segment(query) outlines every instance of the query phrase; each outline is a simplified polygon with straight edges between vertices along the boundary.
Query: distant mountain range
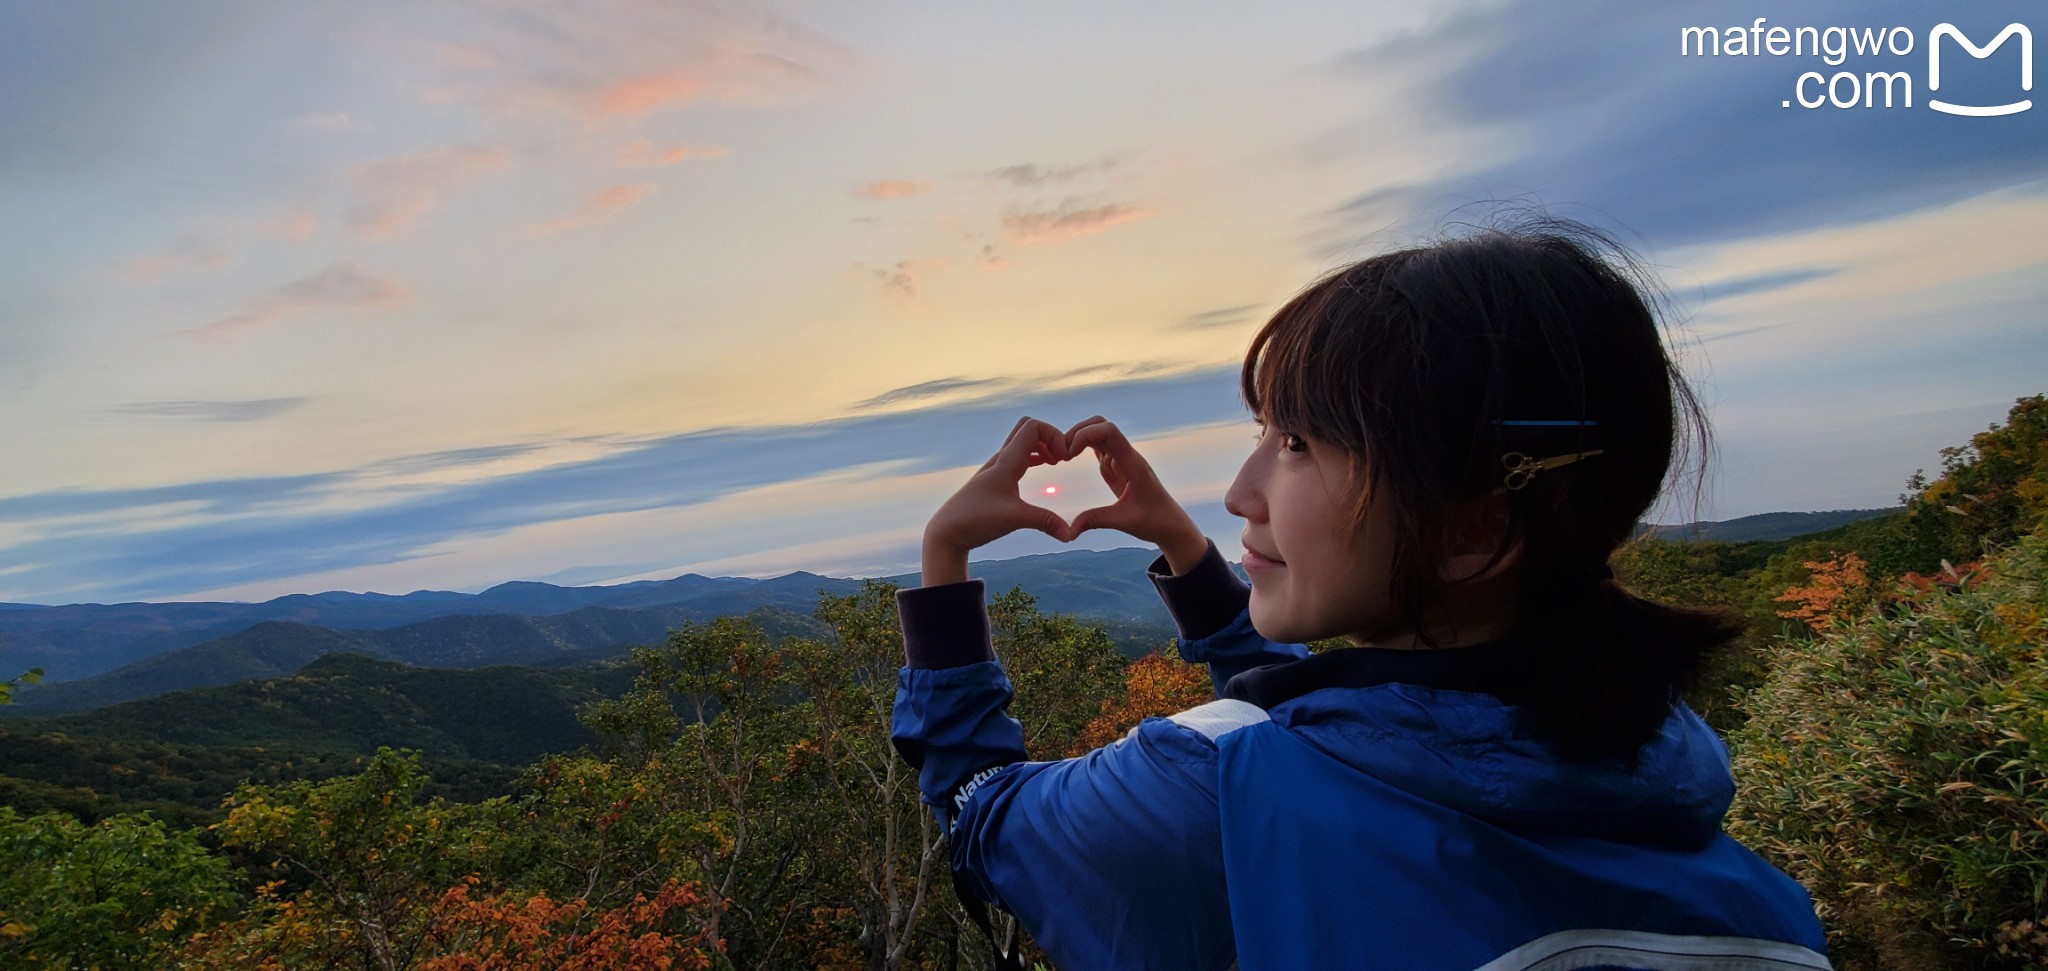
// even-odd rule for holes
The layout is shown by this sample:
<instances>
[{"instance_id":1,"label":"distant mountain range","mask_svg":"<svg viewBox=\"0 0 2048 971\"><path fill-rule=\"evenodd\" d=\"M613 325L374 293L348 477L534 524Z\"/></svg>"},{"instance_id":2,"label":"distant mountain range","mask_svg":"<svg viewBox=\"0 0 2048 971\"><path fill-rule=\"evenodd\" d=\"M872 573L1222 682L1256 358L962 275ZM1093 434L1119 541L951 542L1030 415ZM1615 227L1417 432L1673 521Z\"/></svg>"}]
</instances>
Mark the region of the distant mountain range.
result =
<instances>
[{"instance_id":1,"label":"distant mountain range","mask_svg":"<svg viewBox=\"0 0 2048 971\"><path fill-rule=\"evenodd\" d=\"M1654 525L1638 529L1638 536L1646 532L1664 539L1700 542L1737 542L1787 539L1819 532L1855 522L1903 511L1903 506L1879 509L1841 510L1818 512L1775 512L1754 515L1727 521L1672 525Z\"/></svg>"},{"instance_id":2,"label":"distant mountain range","mask_svg":"<svg viewBox=\"0 0 2048 971\"><path fill-rule=\"evenodd\" d=\"M821 594L848 595L864 581L799 572L768 579L684 575L673 579L602 586L565 587L530 581L505 582L476 594L424 590L401 595L336 592L290 595L259 603L144 603L64 605L0 604L0 672L44 668L45 683L23 687L2 714L19 715L79 710L185 689L290 675L326 653L346 652L423 667L468 668L505 664L554 665L623 654L629 646L659 642L681 623L745 614L774 636L830 634L812 615ZM1109 551L1072 550L972 564L992 594L1018 585L1035 597L1040 609L1101 623L1122 651L1134 657L1172 638L1172 623L1144 571L1158 551L1127 547ZM1881 515L1894 510L1857 510L1821 513L1771 513L1718 523L1642 528L1661 537L1707 541L1783 539ZM882 578L901 587L920 583L915 573Z\"/></svg>"}]
</instances>

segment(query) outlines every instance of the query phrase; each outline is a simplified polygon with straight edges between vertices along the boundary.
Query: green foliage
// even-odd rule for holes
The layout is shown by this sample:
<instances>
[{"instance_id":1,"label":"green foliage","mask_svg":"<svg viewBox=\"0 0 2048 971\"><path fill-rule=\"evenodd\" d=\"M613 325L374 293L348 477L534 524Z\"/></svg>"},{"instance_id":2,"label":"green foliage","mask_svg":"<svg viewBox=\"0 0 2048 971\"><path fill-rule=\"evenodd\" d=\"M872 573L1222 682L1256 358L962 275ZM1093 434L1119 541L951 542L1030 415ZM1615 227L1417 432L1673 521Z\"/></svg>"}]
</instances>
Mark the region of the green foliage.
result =
<instances>
[{"instance_id":1,"label":"green foliage","mask_svg":"<svg viewBox=\"0 0 2048 971\"><path fill-rule=\"evenodd\" d=\"M1913 559L1901 569L1932 573L1941 558L1957 563L1971 561L2048 526L2048 395L2017 399L2003 426L1994 425L1972 437L1968 445L1942 449L1943 473L1932 485L1917 476L1908 488L1918 493L1907 497L1908 509L1900 545Z\"/></svg>"},{"instance_id":2,"label":"green foliage","mask_svg":"<svg viewBox=\"0 0 2048 971\"><path fill-rule=\"evenodd\" d=\"M313 931L276 943L284 952L268 955L290 966L410 967L425 955L434 904L469 873L497 870L503 799L470 806L422 798L426 782L416 755L401 753L380 748L361 774L325 781L242 787L229 801L229 814L215 829L224 847L253 854L293 890L291 918ZM262 939L259 927L246 936Z\"/></svg>"},{"instance_id":3,"label":"green foliage","mask_svg":"<svg viewBox=\"0 0 2048 971\"><path fill-rule=\"evenodd\" d=\"M1838 966L1914 967L2041 966L2048 951L2018 929L2042 924L2048 875L2048 707L2048 595L2042 586L2048 539L2028 538L1991 561L1993 575L1950 592L1935 586L1810 638L1783 638L1770 652L1771 677L1746 700L1750 721L1731 738L1735 774L1742 785L1729 830L1811 888L1838 950Z\"/></svg>"},{"instance_id":4,"label":"green foliage","mask_svg":"<svg viewBox=\"0 0 2048 971\"><path fill-rule=\"evenodd\" d=\"M0 923L0 965L12 968L52 968L154 969L168 966L180 940L229 909L234 901L228 861L205 850L193 831L173 832L147 816L120 817L89 826L57 813L23 817L10 808L0 809Z\"/></svg>"},{"instance_id":5,"label":"green foliage","mask_svg":"<svg viewBox=\"0 0 2048 971\"><path fill-rule=\"evenodd\" d=\"M12 704L13 700L13 695L17 687L23 685L34 685L40 682L44 675L44 670L39 667L29 670L8 681L0 682L0 705Z\"/></svg>"}]
</instances>

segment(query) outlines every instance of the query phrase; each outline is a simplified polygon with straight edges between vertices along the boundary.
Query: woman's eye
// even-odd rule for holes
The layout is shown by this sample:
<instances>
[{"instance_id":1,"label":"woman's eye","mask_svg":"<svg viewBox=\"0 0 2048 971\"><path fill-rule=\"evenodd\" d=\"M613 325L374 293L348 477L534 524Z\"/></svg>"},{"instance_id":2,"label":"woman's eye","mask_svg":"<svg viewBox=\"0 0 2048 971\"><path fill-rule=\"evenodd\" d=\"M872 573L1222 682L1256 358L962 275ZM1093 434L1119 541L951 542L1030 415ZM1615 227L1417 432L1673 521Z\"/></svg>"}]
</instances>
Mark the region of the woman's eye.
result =
<instances>
[{"instance_id":1,"label":"woman's eye","mask_svg":"<svg viewBox=\"0 0 2048 971\"><path fill-rule=\"evenodd\" d=\"M1289 451L1302 452L1307 451L1307 441L1300 436L1292 433L1283 433L1283 443Z\"/></svg>"}]
</instances>

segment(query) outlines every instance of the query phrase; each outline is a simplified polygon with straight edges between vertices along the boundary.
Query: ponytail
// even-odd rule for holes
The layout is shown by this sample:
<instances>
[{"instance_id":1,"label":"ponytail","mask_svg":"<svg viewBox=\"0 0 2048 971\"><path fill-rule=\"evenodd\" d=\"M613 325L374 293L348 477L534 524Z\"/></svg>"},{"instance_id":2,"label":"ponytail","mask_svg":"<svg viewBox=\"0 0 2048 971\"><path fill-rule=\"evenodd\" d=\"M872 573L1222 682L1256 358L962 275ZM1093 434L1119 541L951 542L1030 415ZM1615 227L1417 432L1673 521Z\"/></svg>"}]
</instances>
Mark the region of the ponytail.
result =
<instances>
[{"instance_id":1,"label":"ponytail","mask_svg":"<svg viewBox=\"0 0 2048 971\"><path fill-rule=\"evenodd\" d=\"M1739 637L1747 626L1740 614L1732 611L1668 606L1638 597L1613 580L1586 576L1543 579L1541 570L1527 576L1520 607L1525 640L1534 651L1526 692L1518 700L1529 730L1551 743L1562 757L1573 759L1628 758L1653 737L1696 681L1707 660Z\"/></svg>"}]
</instances>

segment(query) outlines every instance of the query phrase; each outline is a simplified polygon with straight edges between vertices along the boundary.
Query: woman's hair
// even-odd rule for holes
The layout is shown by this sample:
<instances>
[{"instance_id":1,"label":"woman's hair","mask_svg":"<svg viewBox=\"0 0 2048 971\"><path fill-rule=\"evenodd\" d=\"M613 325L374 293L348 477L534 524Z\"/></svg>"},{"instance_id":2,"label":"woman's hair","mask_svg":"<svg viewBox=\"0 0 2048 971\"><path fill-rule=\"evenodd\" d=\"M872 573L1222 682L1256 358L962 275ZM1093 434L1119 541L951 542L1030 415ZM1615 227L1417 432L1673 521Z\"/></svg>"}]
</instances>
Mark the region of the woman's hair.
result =
<instances>
[{"instance_id":1,"label":"woman's hair","mask_svg":"<svg viewBox=\"0 0 2048 971\"><path fill-rule=\"evenodd\" d=\"M1329 272L1283 306L1252 340L1240 381L1247 405L1272 426L1331 443L1352 458L1354 478L1352 522L1362 526L1369 503L1390 501L1398 535L1390 594L1416 630L1448 584L1439 573L1453 505L1480 498L1504 486L1506 452L1540 459L1598 449L1600 454L1535 472L1523 487L1505 490L1509 526L1488 567L1521 535L1514 641L1528 646L1530 680L1516 700L1532 728L1569 757L1628 756L1654 736L1709 654L1741 634L1742 621L1729 614L1659 605L1633 596L1605 577L1609 555L1629 538L1665 483L1676 450L1696 428L1705 473L1707 423L1699 404L1665 352L1653 303L1658 289L1637 258L1600 231L1562 218L1538 216L1372 257Z\"/></svg>"}]
</instances>

